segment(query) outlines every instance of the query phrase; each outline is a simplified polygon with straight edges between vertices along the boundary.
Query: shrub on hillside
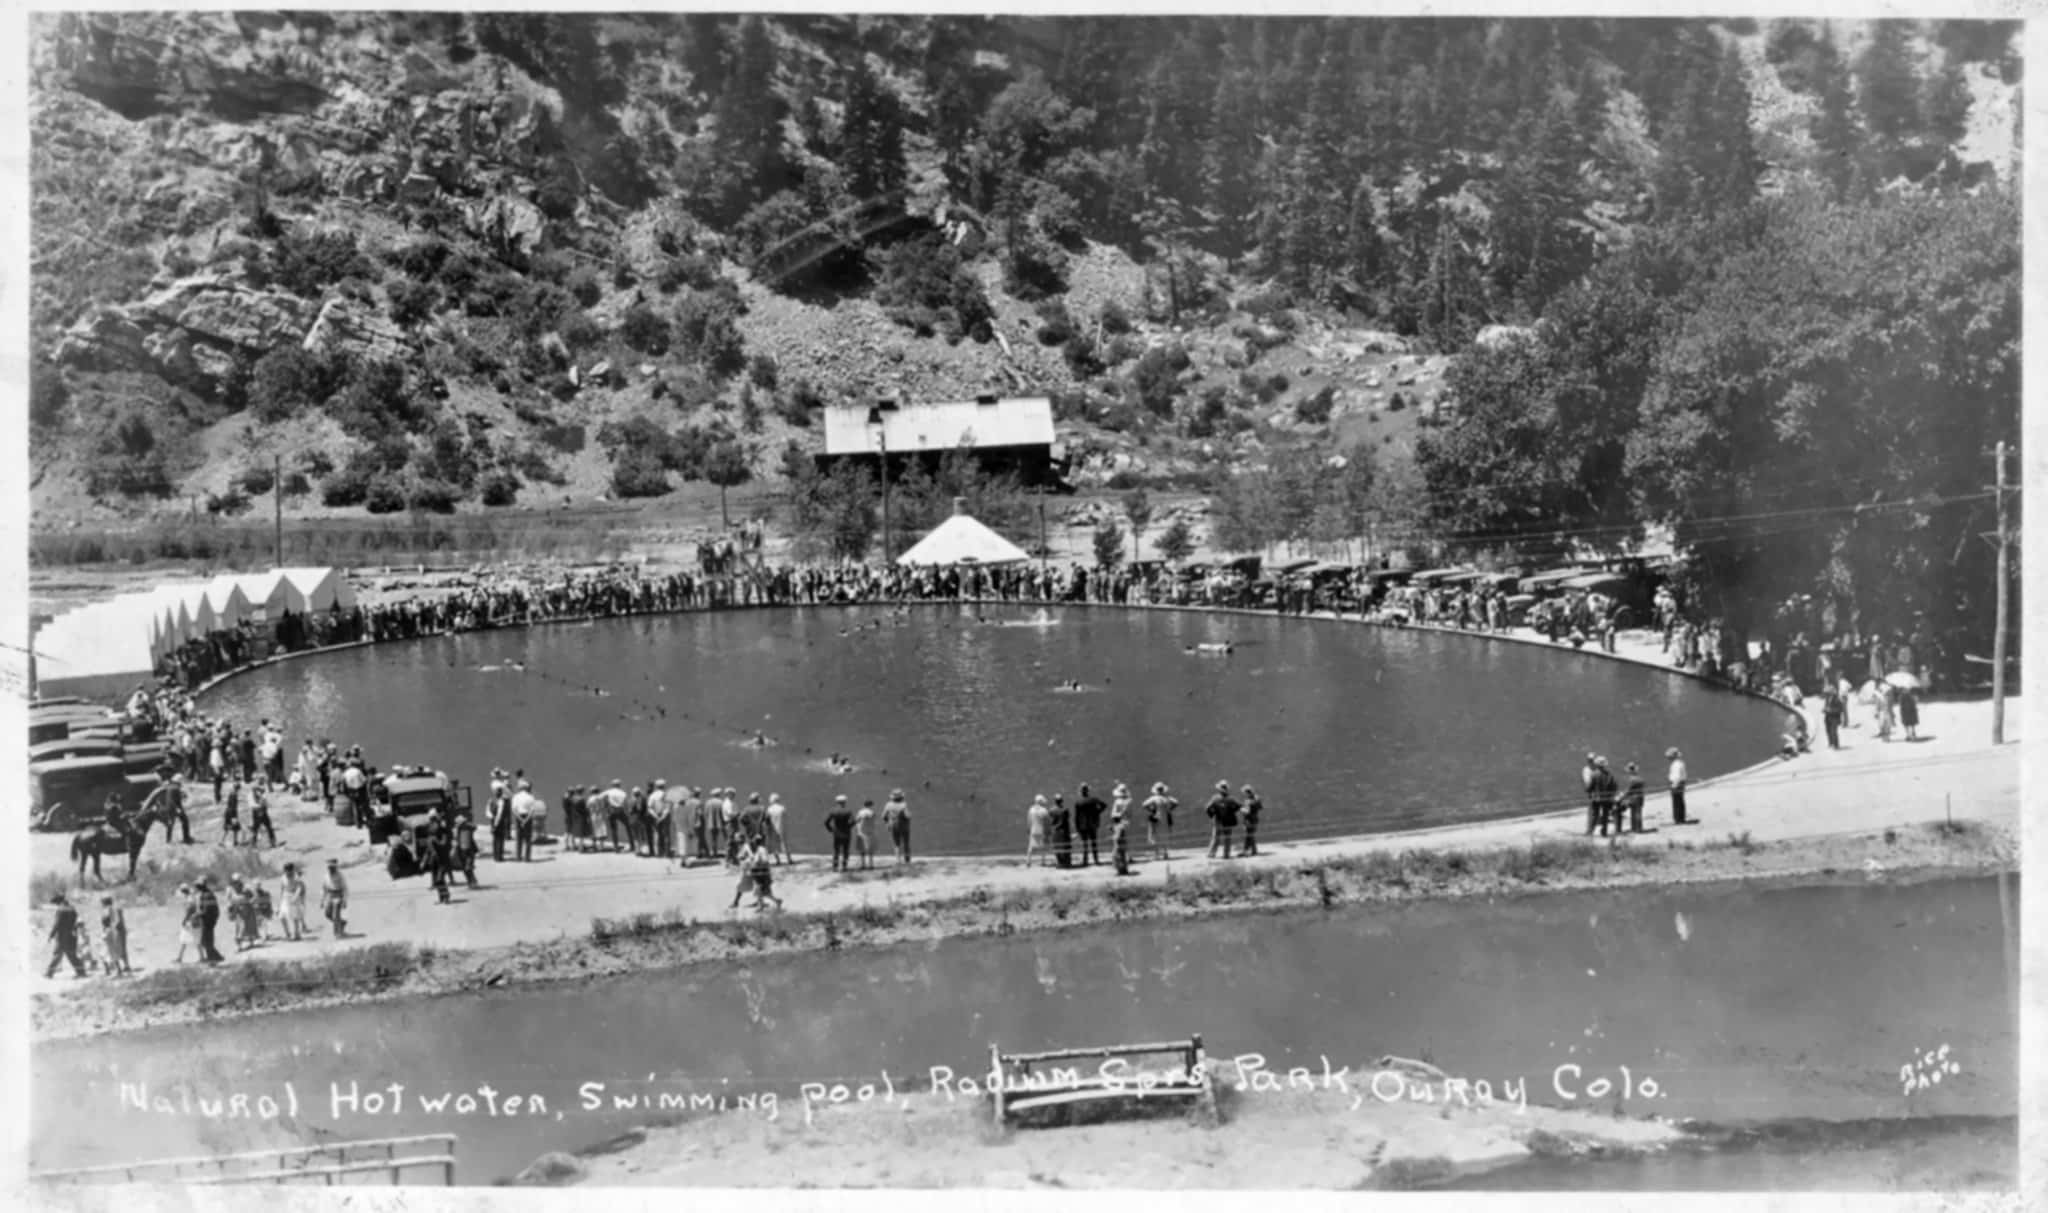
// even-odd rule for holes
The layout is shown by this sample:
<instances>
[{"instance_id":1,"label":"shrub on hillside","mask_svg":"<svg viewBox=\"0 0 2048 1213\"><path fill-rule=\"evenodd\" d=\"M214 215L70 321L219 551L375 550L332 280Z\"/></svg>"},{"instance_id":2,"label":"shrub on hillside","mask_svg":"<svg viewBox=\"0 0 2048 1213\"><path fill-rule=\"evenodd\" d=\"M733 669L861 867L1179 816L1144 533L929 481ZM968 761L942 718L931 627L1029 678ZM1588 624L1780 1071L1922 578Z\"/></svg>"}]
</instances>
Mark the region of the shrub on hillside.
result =
<instances>
[{"instance_id":1,"label":"shrub on hillside","mask_svg":"<svg viewBox=\"0 0 2048 1213\"><path fill-rule=\"evenodd\" d=\"M323 403L338 387L344 370L333 361L294 344L282 344L268 351L249 368L247 384L243 391L248 406L258 420L270 425L285 420L303 409Z\"/></svg>"},{"instance_id":2,"label":"shrub on hillside","mask_svg":"<svg viewBox=\"0 0 2048 1213\"><path fill-rule=\"evenodd\" d=\"M246 494L253 497L269 493L276 484L276 478L271 465L258 463L245 468L237 478L238 487Z\"/></svg>"},{"instance_id":3,"label":"shrub on hillside","mask_svg":"<svg viewBox=\"0 0 2048 1213\"><path fill-rule=\"evenodd\" d=\"M873 297L893 321L923 335L942 333L951 341L966 335L981 343L993 339L993 311L979 280L965 269L958 250L935 230L875 254L878 279Z\"/></svg>"},{"instance_id":4,"label":"shrub on hillside","mask_svg":"<svg viewBox=\"0 0 2048 1213\"><path fill-rule=\"evenodd\" d=\"M461 494L458 488L444 481L429 479L422 479L415 482L407 499L407 505L411 509L440 514L452 514Z\"/></svg>"},{"instance_id":5,"label":"shrub on hillside","mask_svg":"<svg viewBox=\"0 0 2048 1213\"><path fill-rule=\"evenodd\" d=\"M515 504L520 486L518 478L510 472L501 470L490 474L481 482L480 493L481 504L488 507L503 507Z\"/></svg>"},{"instance_id":6,"label":"shrub on hillside","mask_svg":"<svg viewBox=\"0 0 2048 1213\"><path fill-rule=\"evenodd\" d=\"M235 517L247 512L251 505L250 497L237 487L232 485L220 493L209 493L206 502L206 509L209 515L217 517Z\"/></svg>"},{"instance_id":7,"label":"shrub on hillside","mask_svg":"<svg viewBox=\"0 0 2048 1213\"><path fill-rule=\"evenodd\" d=\"M1329 420L1333 412L1335 392L1334 387L1326 386L1313 395L1296 402L1295 411L1298 420L1307 424L1323 424Z\"/></svg>"},{"instance_id":8,"label":"shrub on hillside","mask_svg":"<svg viewBox=\"0 0 2048 1213\"><path fill-rule=\"evenodd\" d=\"M619 330L621 339L635 351L659 357L667 353L671 339L670 325L665 318L645 304L636 304L625 313Z\"/></svg>"},{"instance_id":9,"label":"shrub on hillside","mask_svg":"<svg viewBox=\"0 0 2048 1213\"><path fill-rule=\"evenodd\" d=\"M302 233L294 229L280 233L272 252L270 279L286 289L302 296L316 296L332 285L350 277L374 277L374 269L359 250L354 237L344 232Z\"/></svg>"},{"instance_id":10,"label":"shrub on hillside","mask_svg":"<svg viewBox=\"0 0 2048 1213\"><path fill-rule=\"evenodd\" d=\"M1409 402L1403 393L1396 391L1389 400L1385 410L1389 412L1398 412L1406 409Z\"/></svg>"},{"instance_id":11,"label":"shrub on hillside","mask_svg":"<svg viewBox=\"0 0 2048 1213\"><path fill-rule=\"evenodd\" d=\"M400 325L409 328L417 325L431 317L439 306L441 298L440 289L434 283L402 278L387 288L392 319Z\"/></svg>"},{"instance_id":12,"label":"shrub on hillside","mask_svg":"<svg viewBox=\"0 0 2048 1213\"><path fill-rule=\"evenodd\" d=\"M1131 333L1134 326L1128 311L1123 304L1115 300L1109 300L1102 305L1098 314L1102 329L1105 333L1115 336Z\"/></svg>"},{"instance_id":13,"label":"shrub on hillside","mask_svg":"<svg viewBox=\"0 0 2048 1213\"><path fill-rule=\"evenodd\" d=\"M702 365L721 378L736 374L747 366L744 342L736 320L746 310L737 289L727 282L721 282L716 289L705 291L692 290L677 308L677 334L680 341Z\"/></svg>"},{"instance_id":14,"label":"shrub on hillside","mask_svg":"<svg viewBox=\"0 0 2048 1213\"><path fill-rule=\"evenodd\" d=\"M1066 285L1065 275L1068 257L1057 245L1027 228L1021 231L1006 249L1003 261L1006 290L1020 300L1031 301L1064 292Z\"/></svg>"},{"instance_id":15,"label":"shrub on hillside","mask_svg":"<svg viewBox=\"0 0 2048 1213\"><path fill-rule=\"evenodd\" d=\"M1102 374L1106 367L1094 340L1087 333L1076 331L1066 340L1062 353L1067 366L1076 379L1086 380Z\"/></svg>"},{"instance_id":16,"label":"shrub on hillside","mask_svg":"<svg viewBox=\"0 0 2048 1213\"><path fill-rule=\"evenodd\" d=\"M1126 334L1114 337L1107 345L1104 357L1106 364L1110 366L1118 366L1139 356L1142 352L1143 347L1133 336Z\"/></svg>"},{"instance_id":17,"label":"shrub on hillside","mask_svg":"<svg viewBox=\"0 0 2048 1213\"><path fill-rule=\"evenodd\" d=\"M566 483L566 477L554 467L539 449L529 448L519 454L512 462L513 468L529 482L561 485Z\"/></svg>"},{"instance_id":18,"label":"shrub on hillside","mask_svg":"<svg viewBox=\"0 0 2048 1213\"><path fill-rule=\"evenodd\" d=\"M366 501L373 476L370 468L360 461L352 461L349 465L326 476L322 480L320 497L323 505L332 508L343 508L361 505Z\"/></svg>"},{"instance_id":19,"label":"shrub on hillside","mask_svg":"<svg viewBox=\"0 0 2048 1213\"><path fill-rule=\"evenodd\" d=\"M434 281L450 260L452 250L447 242L437 237L428 236L401 246L390 255L389 262L414 281Z\"/></svg>"},{"instance_id":20,"label":"shrub on hillside","mask_svg":"<svg viewBox=\"0 0 2048 1213\"><path fill-rule=\"evenodd\" d=\"M1127 388L1138 406L1158 416L1170 416L1180 389L1178 375L1190 365L1189 355L1181 345L1175 344L1150 348L1139 358L1130 375Z\"/></svg>"},{"instance_id":21,"label":"shrub on hillside","mask_svg":"<svg viewBox=\"0 0 2048 1213\"><path fill-rule=\"evenodd\" d=\"M721 278L715 259L703 254L691 252L675 256L664 264L657 279L657 286L663 294L672 294L681 289L711 290Z\"/></svg>"},{"instance_id":22,"label":"shrub on hillside","mask_svg":"<svg viewBox=\"0 0 2048 1213\"><path fill-rule=\"evenodd\" d=\"M537 435L540 442L561 453L573 455L583 450L587 444L586 426L579 424L551 424L542 427Z\"/></svg>"},{"instance_id":23,"label":"shrub on hillside","mask_svg":"<svg viewBox=\"0 0 2048 1213\"><path fill-rule=\"evenodd\" d=\"M1040 323L1036 333L1037 339L1042 345L1053 346L1063 345L1079 332L1063 300L1047 299L1040 302L1036 310Z\"/></svg>"},{"instance_id":24,"label":"shrub on hillside","mask_svg":"<svg viewBox=\"0 0 2048 1213\"><path fill-rule=\"evenodd\" d=\"M47 359L38 358L31 361L29 376L29 411L32 428L52 428L59 424L70 398L69 388L58 366Z\"/></svg>"},{"instance_id":25,"label":"shrub on hillside","mask_svg":"<svg viewBox=\"0 0 2048 1213\"><path fill-rule=\"evenodd\" d=\"M563 285L580 305L587 308L594 305L602 299L604 291L602 283L596 271L588 265L578 265L567 273Z\"/></svg>"},{"instance_id":26,"label":"shrub on hillside","mask_svg":"<svg viewBox=\"0 0 2048 1213\"><path fill-rule=\"evenodd\" d=\"M408 390L404 369L399 363L368 359L349 361L341 389L328 403L328 413L350 436L373 442L393 437L401 437L418 425L425 415L424 403Z\"/></svg>"},{"instance_id":27,"label":"shrub on hillside","mask_svg":"<svg viewBox=\"0 0 2048 1213\"><path fill-rule=\"evenodd\" d=\"M557 330L558 334L569 349L580 352L589 350L601 344L607 337L605 330L585 312L578 308L563 316Z\"/></svg>"},{"instance_id":28,"label":"shrub on hillside","mask_svg":"<svg viewBox=\"0 0 2048 1213\"><path fill-rule=\"evenodd\" d=\"M779 380L779 368L775 359L769 354L759 354L748 360L749 379L753 386L771 392L777 388Z\"/></svg>"},{"instance_id":29,"label":"shrub on hillside","mask_svg":"<svg viewBox=\"0 0 2048 1213\"><path fill-rule=\"evenodd\" d=\"M629 447L616 452L611 483L613 494L622 499L631 499L662 496L671 490L666 470L657 456L643 448Z\"/></svg>"},{"instance_id":30,"label":"shrub on hillside","mask_svg":"<svg viewBox=\"0 0 2048 1213\"><path fill-rule=\"evenodd\" d=\"M380 475L371 480L363 502L367 511L374 515L395 513L406 509L405 493L396 479L388 475Z\"/></svg>"}]
</instances>

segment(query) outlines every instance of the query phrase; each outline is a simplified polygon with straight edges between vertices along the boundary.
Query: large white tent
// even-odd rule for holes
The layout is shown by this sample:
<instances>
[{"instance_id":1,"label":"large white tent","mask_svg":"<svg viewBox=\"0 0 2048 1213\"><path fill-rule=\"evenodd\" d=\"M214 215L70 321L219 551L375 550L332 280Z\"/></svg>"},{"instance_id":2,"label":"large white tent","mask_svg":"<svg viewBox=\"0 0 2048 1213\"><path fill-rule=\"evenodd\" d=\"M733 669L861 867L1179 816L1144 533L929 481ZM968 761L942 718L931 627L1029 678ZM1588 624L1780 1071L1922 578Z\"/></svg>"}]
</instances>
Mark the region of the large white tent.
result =
<instances>
[{"instance_id":1,"label":"large white tent","mask_svg":"<svg viewBox=\"0 0 2048 1213\"><path fill-rule=\"evenodd\" d=\"M899 557L897 563L904 566L1003 565L1025 562L1029 558L1024 551L964 512L964 501L955 500L955 513Z\"/></svg>"},{"instance_id":2,"label":"large white tent","mask_svg":"<svg viewBox=\"0 0 2048 1213\"><path fill-rule=\"evenodd\" d=\"M153 672L160 649L156 626L161 617L160 591L125 595L76 609L54 620L39 632L32 643L38 658L38 681L44 688L82 690L95 686L145 678Z\"/></svg>"}]
</instances>

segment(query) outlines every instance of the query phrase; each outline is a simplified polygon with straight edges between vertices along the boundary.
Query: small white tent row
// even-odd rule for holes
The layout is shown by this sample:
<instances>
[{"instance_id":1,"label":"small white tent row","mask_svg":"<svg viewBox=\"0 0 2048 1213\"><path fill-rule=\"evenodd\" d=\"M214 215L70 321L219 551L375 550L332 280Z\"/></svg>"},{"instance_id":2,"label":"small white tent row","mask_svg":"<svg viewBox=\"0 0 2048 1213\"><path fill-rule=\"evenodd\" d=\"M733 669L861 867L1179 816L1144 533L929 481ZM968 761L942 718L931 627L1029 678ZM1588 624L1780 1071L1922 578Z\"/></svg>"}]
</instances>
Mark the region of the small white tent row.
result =
<instances>
[{"instance_id":1,"label":"small white tent row","mask_svg":"<svg viewBox=\"0 0 2048 1213\"><path fill-rule=\"evenodd\" d=\"M203 636L212 630L238 627L244 620L273 624L287 612L302 613L351 608L355 602L354 588L335 568L306 566L253 574L219 576L195 595L188 587L164 600L156 632L166 648L175 649L189 639Z\"/></svg>"},{"instance_id":2,"label":"small white tent row","mask_svg":"<svg viewBox=\"0 0 2048 1213\"><path fill-rule=\"evenodd\" d=\"M252 575L222 575L208 582L175 584L127 594L65 612L45 625L33 639L39 683L54 689L125 678L147 678L159 659L194 638L250 620L273 623L285 613L347 609L356 603L352 585L333 568L293 568Z\"/></svg>"}]
</instances>

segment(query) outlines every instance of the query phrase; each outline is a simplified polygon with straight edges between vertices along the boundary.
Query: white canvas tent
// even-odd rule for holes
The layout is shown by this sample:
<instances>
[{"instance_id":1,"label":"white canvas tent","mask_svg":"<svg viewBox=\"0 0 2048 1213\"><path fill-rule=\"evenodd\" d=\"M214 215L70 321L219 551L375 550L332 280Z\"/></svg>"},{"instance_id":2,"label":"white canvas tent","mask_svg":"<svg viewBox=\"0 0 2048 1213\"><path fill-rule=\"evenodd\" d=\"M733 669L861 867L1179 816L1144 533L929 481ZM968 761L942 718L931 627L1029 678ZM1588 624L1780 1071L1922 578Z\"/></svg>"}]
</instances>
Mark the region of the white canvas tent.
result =
<instances>
[{"instance_id":1,"label":"white canvas tent","mask_svg":"<svg viewBox=\"0 0 2048 1213\"><path fill-rule=\"evenodd\" d=\"M232 575L221 575L210 582L205 589L205 596L213 611L216 628L231 629L237 626L248 613L249 603L247 596L242 590L236 577Z\"/></svg>"},{"instance_id":2,"label":"white canvas tent","mask_svg":"<svg viewBox=\"0 0 2048 1213\"><path fill-rule=\"evenodd\" d=\"M248 575L238 578L238 585L247 599L249 617L273 622L287 610L301 611L305 609L304 598L283 571L272 571L264 573Z\"/></svg>"},{"instance_id":3,"label":"white canvas tent","mask_svg":"<svg viewBox=\"0 0 2048 1213\"><path fill-rule=\"evenodd\" d=\"M297 567L281 571L301 600L301 604L291 609L302 611L325 611L338 607L344 609L354 606L355 598L353 587L334 567Z\"/></svg>"},{"instance_id":4,"label":"white canvas tent","mask_svg":"<svg viewBox=\"0 0 2048 1213\"><path fill-rule=\"evenodd\" d=\"M964 501L955 499L955 513L898 558L897 563L904 566L1003 565L1019 563L1029 559L1025 552L964 512Z\"/></svg>"}]
</instances>

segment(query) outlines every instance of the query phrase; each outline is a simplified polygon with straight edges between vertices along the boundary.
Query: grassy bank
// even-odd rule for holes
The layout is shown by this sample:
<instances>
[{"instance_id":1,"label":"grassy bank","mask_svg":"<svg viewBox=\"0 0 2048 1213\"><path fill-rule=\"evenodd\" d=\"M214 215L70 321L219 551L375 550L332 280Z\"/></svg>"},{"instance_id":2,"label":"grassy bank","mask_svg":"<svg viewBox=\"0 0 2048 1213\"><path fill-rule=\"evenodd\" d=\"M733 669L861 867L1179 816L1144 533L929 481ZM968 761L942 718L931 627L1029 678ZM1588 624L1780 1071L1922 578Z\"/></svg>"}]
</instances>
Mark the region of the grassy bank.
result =
<instances>
[{"instance_id":1,"label":"grassy bank","mask_svg":"<svg viewBox=\"0 0 2048 1213\"><path fill-rule=\"evenodd\" d=\"M2016 869L2016 851L2007 832L1968 821L1821 841L1761 843L1742 833L1700 842L1647 846L1591 841L1545 841L1513 847L1437 848L1209 867L1153 881L1047 882L1003 891L977 884L944 894L880 898L835 911L694 919L672 910L592 920L587 936L470 951L382 942L294 961L246 961L216 968L188 966L146 974L136 980L95 982L36 997L32 1010L35 1035L48 1039L239 1015L539 982L594 979L696 963L810 950L834 950L1216 913L1371 905L1430 899L1493 898L1568 891L1740 881L1779 885L1861 872L1876 859L1891 878L1972 874Z\"/></svg>"}]
</instances>

